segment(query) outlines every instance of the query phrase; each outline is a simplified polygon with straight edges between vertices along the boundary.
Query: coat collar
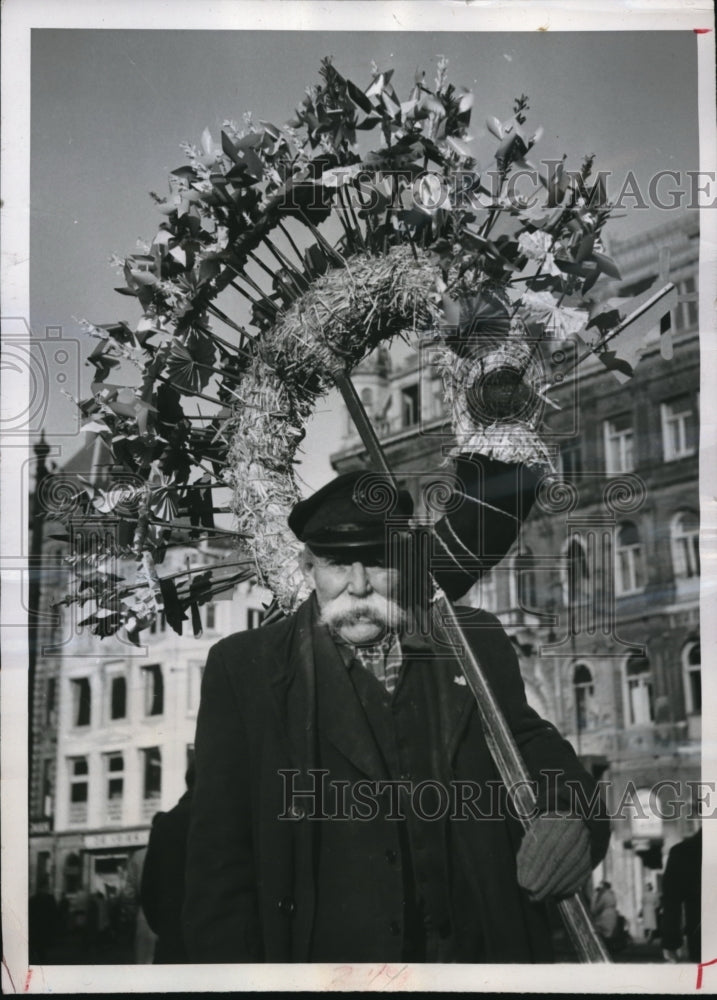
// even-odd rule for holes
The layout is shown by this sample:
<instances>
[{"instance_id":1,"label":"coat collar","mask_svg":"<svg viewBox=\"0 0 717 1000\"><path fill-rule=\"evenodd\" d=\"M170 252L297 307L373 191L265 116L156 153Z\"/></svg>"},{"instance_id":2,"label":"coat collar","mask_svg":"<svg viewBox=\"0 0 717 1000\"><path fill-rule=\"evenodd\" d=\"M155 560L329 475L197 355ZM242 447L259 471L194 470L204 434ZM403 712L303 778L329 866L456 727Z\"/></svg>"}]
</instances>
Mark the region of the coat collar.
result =
<instances>
[{"instance_id":1,"label":"coat collar","mask_svg":"<svg viewBox=\"0 0 717 1000\"><path fill-rule=\"evenodd\" d=\"M327 629L317 624L314 630L314 649L317 689L318 713L318 726L323 736L362 773L376 781L389 776L373 732L350 675L350 670L361 669L356 666L347 668Z\"/></svg>"}]
</instances>

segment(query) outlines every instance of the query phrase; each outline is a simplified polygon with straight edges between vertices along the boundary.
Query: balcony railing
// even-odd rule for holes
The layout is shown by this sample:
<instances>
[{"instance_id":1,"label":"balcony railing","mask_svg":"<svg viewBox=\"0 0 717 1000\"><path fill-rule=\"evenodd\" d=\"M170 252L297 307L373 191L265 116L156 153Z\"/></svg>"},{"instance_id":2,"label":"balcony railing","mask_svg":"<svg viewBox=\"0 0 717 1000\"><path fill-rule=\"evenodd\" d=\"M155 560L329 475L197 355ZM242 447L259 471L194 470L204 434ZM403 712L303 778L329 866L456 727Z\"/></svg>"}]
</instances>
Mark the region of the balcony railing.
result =
<instances>
[{"instance_id":1,"label":"balcony railing","mask_svg":"<svg viewBox=\"0 0 717 1000\"><path fill-rule=\"evenodd\" d=\"M105 821L110 824L115 823L121 823L123 816L123 801L121 799L107 801L105 808Z\"/></svg>"},{"instance_id":2,"label":"balcony railing","mask_svg":"<svg viewBox=\"0 0 717 1000\"><path fill-rule=\"evenodd\" d=\"M88 812L87 803L71 803L70 805L68 821L70 825L86 825Z\"/></svg>"}]
</instances>

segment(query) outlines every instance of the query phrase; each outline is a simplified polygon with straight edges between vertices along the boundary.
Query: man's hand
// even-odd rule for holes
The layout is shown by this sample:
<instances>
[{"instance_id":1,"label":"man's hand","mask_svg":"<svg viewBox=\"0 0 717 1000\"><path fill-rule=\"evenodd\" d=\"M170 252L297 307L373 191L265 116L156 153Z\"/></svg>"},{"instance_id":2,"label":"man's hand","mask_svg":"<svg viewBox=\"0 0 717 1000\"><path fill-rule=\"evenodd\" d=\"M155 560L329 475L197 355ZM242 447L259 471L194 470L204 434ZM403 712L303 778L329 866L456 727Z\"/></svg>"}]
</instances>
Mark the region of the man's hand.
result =
<instances>
[{"instance_id":1,"label":"man's hand","mask_svg":"<svg viewBox=\"0 0 717 1000\"><path fill-rule=\"evenodd\" d=\"M663 958L666 962L673 963L677 963L680 961L678 953L676 950L666 949L663 948L662 951Z\"/></svg>"},{"instance_id":2,"label":"man's hand","mask_svg":"<svg viewBox=\"0 0 717 1000\"><path fill-rule=\"evenodd\" d=\"M580 818L545 814L537 817L526 831L517 855L517 875L519 884L529 893L534 901L539 901L549 896L563 897L573 894L584 884L591 871L590 840L587 828Z\"/></svg>"}]
</instances>

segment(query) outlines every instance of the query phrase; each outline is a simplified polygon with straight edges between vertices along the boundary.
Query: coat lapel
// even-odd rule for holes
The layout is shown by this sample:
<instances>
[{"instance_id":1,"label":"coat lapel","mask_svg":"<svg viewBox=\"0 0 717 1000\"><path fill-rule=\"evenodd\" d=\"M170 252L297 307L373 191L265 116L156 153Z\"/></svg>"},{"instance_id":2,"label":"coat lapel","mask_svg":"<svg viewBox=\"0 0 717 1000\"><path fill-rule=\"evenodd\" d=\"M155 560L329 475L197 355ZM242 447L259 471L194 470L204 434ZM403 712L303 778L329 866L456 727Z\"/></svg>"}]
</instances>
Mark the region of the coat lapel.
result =
<instances>
[{"instance_id":1,"label":"coat lapel","mask_svg":"<svg viewBox=\"0 0 717 1000\"><path fill-rule=\"evenodd\" d=\"M438 708L441 730L448 760L452 761L461 737L476 706L472 693L466 682L456 655L445 654L436 656L434 665L438 700Z\"/></svg>"}]
</instances>

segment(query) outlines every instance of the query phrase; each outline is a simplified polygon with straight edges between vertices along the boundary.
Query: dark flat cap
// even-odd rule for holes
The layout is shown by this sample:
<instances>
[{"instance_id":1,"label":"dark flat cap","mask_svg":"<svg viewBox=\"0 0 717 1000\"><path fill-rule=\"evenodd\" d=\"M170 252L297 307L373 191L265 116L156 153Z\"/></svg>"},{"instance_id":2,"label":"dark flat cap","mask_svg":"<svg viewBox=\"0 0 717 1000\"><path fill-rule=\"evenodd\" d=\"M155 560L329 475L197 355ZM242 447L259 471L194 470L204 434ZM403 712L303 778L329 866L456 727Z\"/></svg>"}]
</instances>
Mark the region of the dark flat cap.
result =
<instances>
[{"instance_id":1,"label":"dark flat cap","mask_svg":"<svg viewBox=\"0 0 717 1000\"><path fill-rule=\"evenodd\" d=\"M288 524L298 539L317 552L351 549L383 547L386 541L386 518L409 517L413 511L412 498L406 490L395 490L387 477L379 473L358 470L344 473L328 483L308 498L296 504L289 515Z\"/></svg>"}]
</instances>

